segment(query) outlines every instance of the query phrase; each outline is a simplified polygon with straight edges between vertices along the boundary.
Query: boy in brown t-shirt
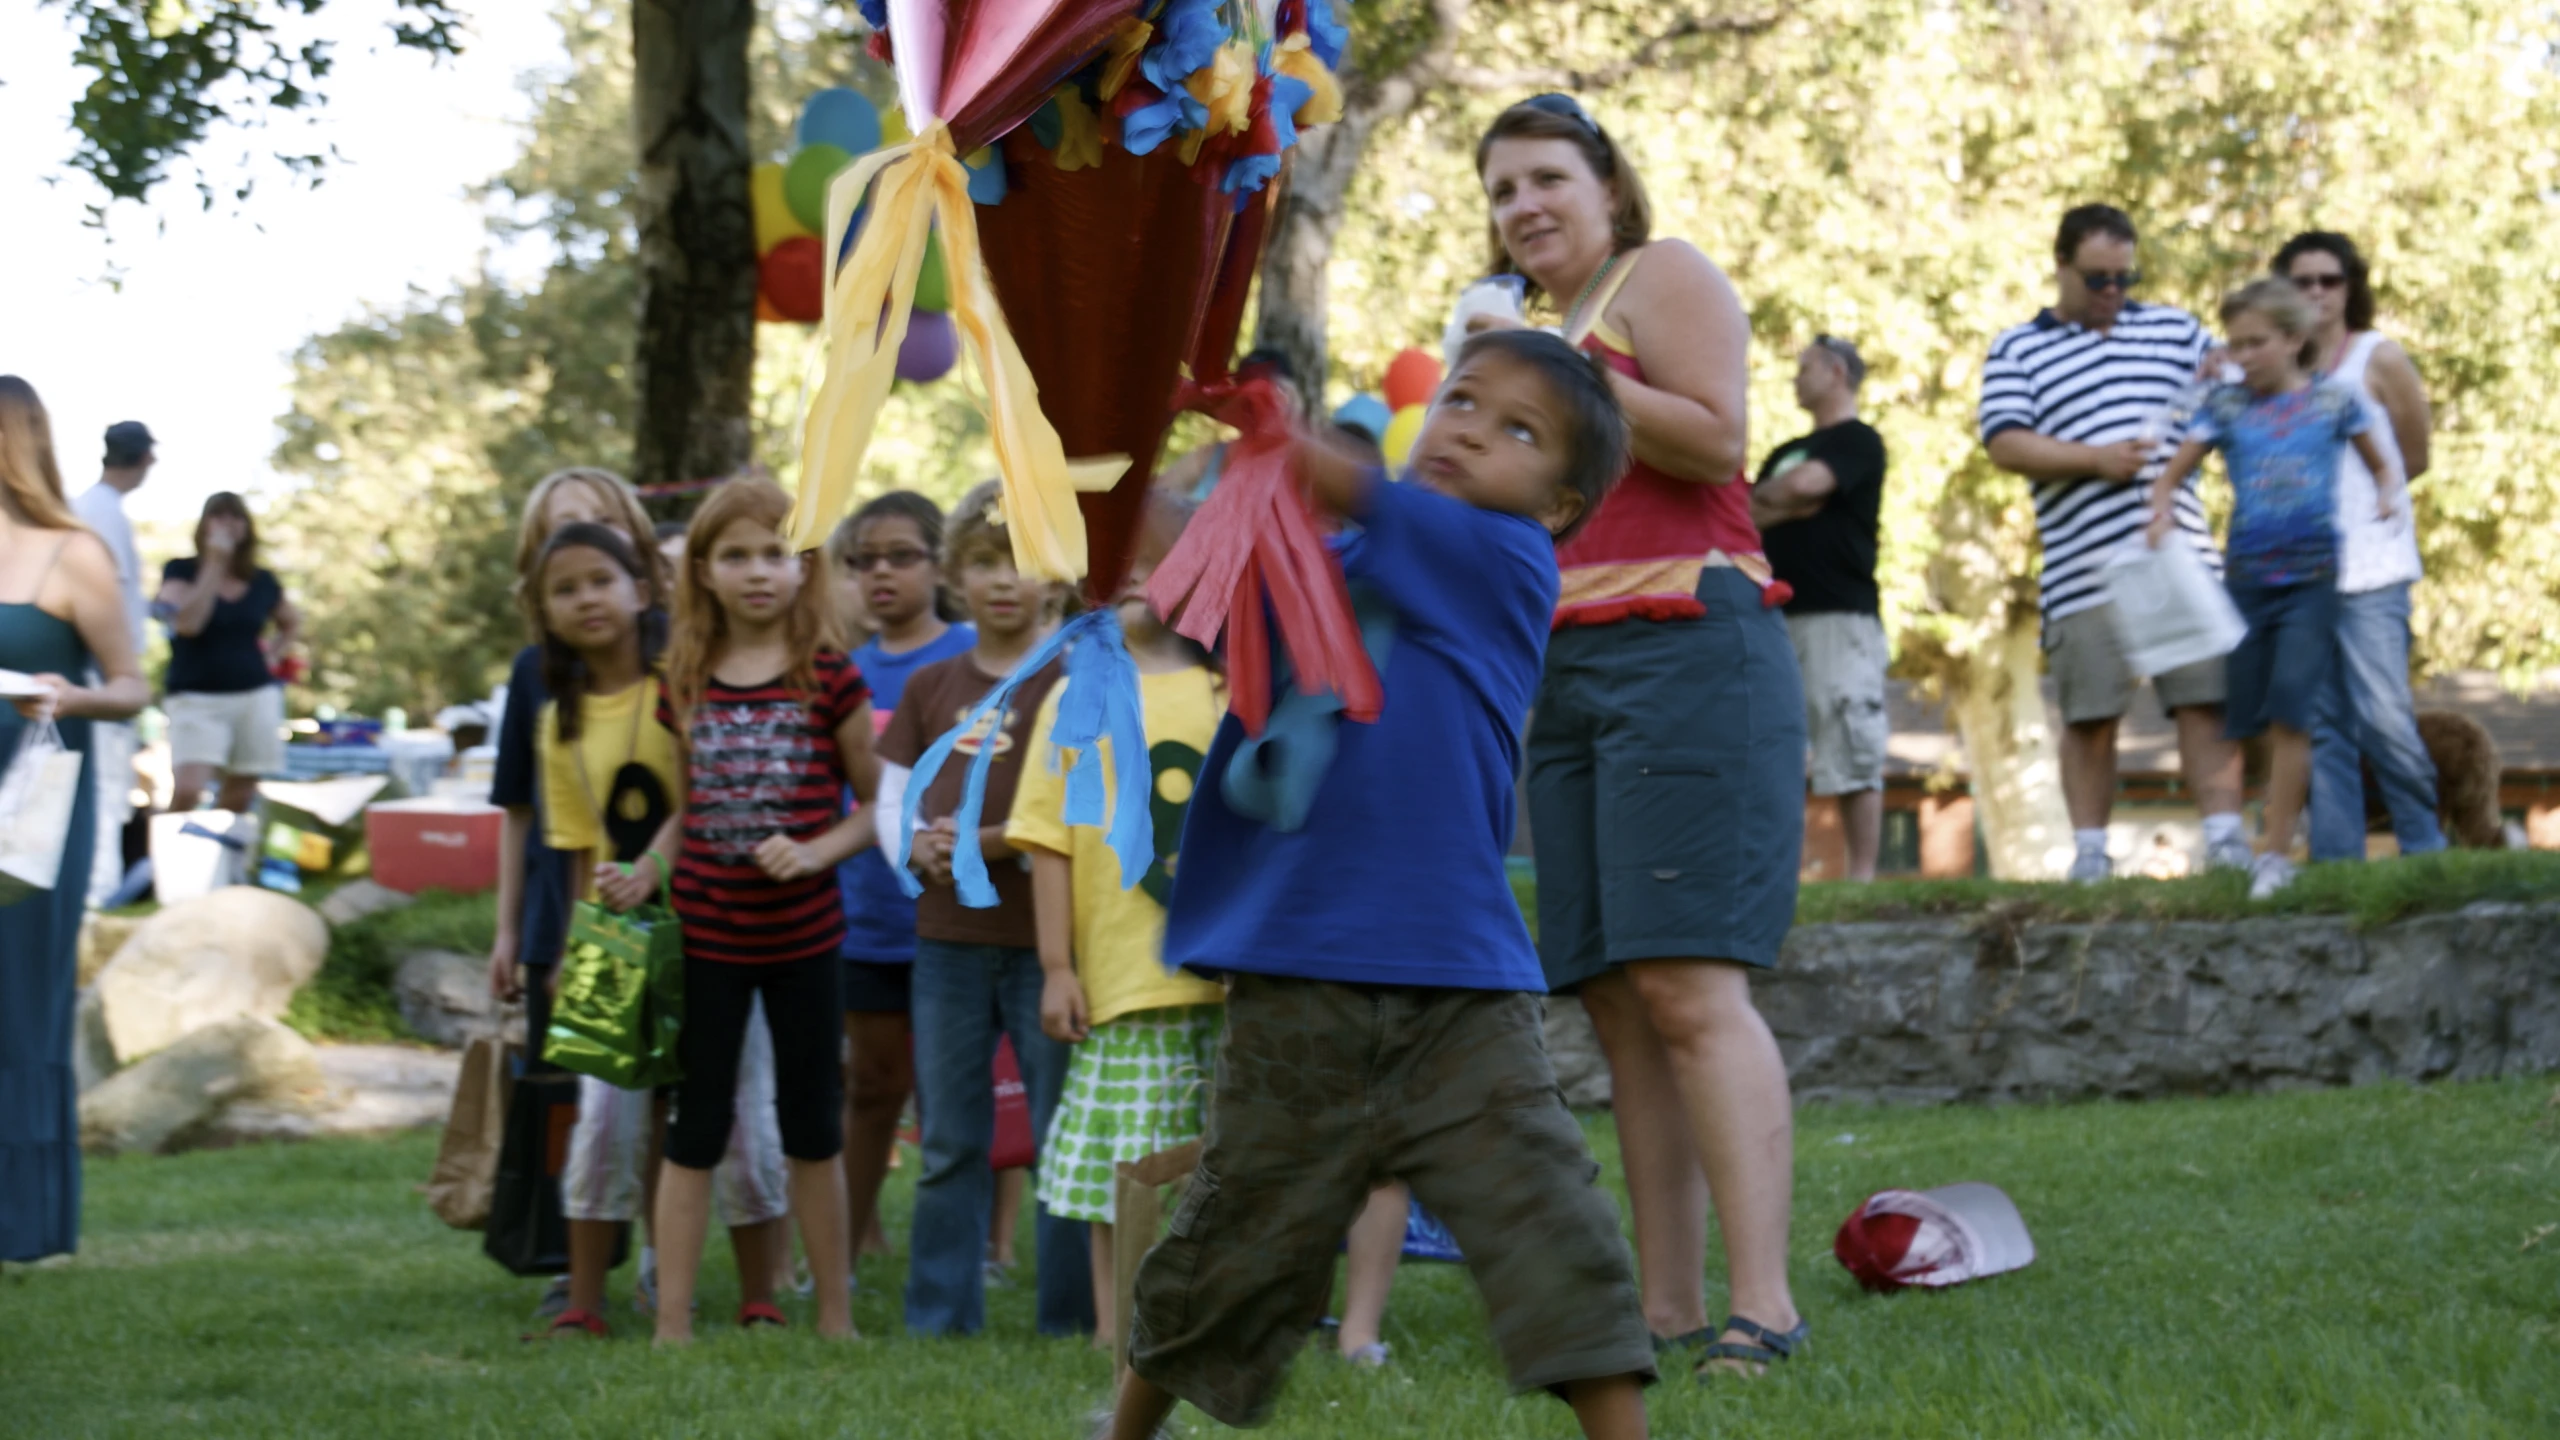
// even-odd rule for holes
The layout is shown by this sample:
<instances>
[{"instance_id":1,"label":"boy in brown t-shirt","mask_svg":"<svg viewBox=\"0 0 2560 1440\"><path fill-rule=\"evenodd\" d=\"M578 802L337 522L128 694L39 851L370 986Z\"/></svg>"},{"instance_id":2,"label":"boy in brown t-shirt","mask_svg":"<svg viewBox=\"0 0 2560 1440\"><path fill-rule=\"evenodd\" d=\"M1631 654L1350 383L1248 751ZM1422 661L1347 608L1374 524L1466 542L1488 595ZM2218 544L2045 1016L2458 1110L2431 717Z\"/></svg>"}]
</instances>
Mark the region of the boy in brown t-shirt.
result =
<instances>
[{"instance_id":1,"label":"boy in brown t-shirt","mask_svg":"<svg viewBox=\"0 0 2560 1440\"><path fill-rule=\"evenodd\" d=\"M912 1017L923 1157L915 1204L904 1319L920 1335L971 1334L984 1327L984 1269L996 1191L989 1161L994 1132L993 1060L1000 1036L1011 1037L1036 1135L1044 1135L1062 1092L1069 1051L1043 1033L1039 1017L1044 975L1038 958L1030 874L1003 835L1042 701L1060 677L1054 662L1021 683L988 735L964 736L921 798L909 864L926 882L916 910L918 944L912 974ZM999 493L992 481L973 490L955 510L945 539L945 570L956 582L978 632L973 650L920 669L910 678L878 751L885 765L881 814L902 814L905 773L1050 633L1059 596L1016 573L1007 536L992 520ZM1037 1216L1037 1326L1044 1336L1089 1332L1093 1328L1086 1226L1050 1216L1043 1208ZM994 745L978 838L999 903L983 910L963 905L952 883L953 822L971 760L989 743Z\"/></svg>"}]
</instances>

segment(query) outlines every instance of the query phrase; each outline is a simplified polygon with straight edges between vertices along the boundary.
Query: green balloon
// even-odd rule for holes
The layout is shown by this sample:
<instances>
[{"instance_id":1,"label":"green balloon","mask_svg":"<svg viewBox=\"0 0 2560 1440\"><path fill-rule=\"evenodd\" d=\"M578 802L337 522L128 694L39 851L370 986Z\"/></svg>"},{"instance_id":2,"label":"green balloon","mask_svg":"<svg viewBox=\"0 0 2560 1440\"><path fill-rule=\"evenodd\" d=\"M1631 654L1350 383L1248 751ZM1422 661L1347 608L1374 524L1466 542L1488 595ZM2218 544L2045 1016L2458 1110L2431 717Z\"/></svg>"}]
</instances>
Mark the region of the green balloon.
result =
<instances>
[{"instance_id":1,"label":"green balloon","mask_svg":"<svg viewBox=\"0 0 2560 1440\"><path fill-rule=\"evenodd\" d=\"M947 269L938 233L931 233L919 272L913 303L916 309L936 313L948 312L950 306L950 290Z\"/></svg>"},{"instance_id":2,"label":"green balloon","mask_svg":"<svg viewBox=\"0 0 2560 1440\"><path fill-rule=\"evenodd\" d=\"M793 215L813 233L823 235L826 221L826 200L829 183L851 160L849 153L832 144L818 143L802 147L790 160L785 172L784 189L786 202Z\"/></svg>"}]
</instances>

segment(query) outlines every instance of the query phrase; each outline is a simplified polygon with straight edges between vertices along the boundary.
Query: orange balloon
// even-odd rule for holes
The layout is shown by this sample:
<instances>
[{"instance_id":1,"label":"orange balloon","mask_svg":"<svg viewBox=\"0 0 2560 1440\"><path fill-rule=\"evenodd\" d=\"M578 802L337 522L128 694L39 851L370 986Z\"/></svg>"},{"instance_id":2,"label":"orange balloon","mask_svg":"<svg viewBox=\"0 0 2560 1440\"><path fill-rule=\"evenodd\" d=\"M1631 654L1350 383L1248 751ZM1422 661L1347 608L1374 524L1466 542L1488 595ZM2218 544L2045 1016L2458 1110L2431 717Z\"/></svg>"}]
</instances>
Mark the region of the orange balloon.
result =
<instances>
[{"instance_id":1,"label":"orange balloon","mask_svg":"<svg viewBox=\"0 0 2560 1440\"><path fill-rule=\"evenodd\" d=\"M1439 359L1422 349L1408 348L1398 353L1390 362L1385 372L1381 389L1390 411L1401 411L1412 406L1428 404L1442 379L1443 367Z\"/></svg>"},{"instance_id":2,"label":"orange balloon","mask_svg":"<svg viewBox=\"0 0 2560 1440\"><path fill-rule=\"evenodd\" d=\"M775 308L769 297L759 288L756 300L756 319L761 322L781 322L786 319L779 310Z\"/></svg>"}]
</instances>

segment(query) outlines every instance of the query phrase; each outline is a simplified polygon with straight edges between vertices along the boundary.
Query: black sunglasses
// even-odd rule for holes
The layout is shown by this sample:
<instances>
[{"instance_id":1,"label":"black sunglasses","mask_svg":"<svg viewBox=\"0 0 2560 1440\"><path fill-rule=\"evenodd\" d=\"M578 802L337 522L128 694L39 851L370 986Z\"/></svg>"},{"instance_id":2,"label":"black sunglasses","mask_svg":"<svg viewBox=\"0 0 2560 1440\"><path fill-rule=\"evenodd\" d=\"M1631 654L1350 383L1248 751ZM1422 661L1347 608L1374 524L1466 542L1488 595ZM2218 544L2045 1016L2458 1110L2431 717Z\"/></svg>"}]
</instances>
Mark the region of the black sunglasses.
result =
<instances>
[{"instance_id":1,"label":"black sunglasses","mask_svg":"<svg viewBox=\"0 0 2560 1440\"><path fill-rule=\"evenodd\" d=\"M2292 281L2297 287L2306 290L2344 289L2349 285L2349 278L2343 273L2332 272L2328 273L2292 276Z\"/></svg>"},{"instance_id":2,"label":"black sunglasses","mask_svg":"<svg viewBox=\"0 0 2560 1440\"><path fill-rule=\"evenodd\" d=\"M1547 92L1519 102L1519 106L1533 109L1577 122L1596 138L1603 134L1599 125L1572 97L1558 92Z\"/></svg>"},{"instance_id":3,"label":"black sunglasses","mask_svg":"<svg viewBox=\"0 0 2560 1440\"><path fill-rule=\"evenodd\" d=\"M2116 272L2098 271L2080 271L2079 275L2086 287L2095 292L2114 290L2129 291L2141 283L2141 272L2130 269Z\"/></svg>"}]
</instances>

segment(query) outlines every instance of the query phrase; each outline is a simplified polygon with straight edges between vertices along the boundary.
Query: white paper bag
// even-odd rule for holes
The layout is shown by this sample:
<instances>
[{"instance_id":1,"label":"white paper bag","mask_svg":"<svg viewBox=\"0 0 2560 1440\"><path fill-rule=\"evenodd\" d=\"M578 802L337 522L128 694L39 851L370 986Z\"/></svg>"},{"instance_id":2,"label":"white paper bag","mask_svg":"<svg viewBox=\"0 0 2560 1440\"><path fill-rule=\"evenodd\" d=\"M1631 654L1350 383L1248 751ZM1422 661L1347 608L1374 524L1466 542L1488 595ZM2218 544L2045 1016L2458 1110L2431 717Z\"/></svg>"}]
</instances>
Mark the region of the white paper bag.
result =
<instances>
[{"instance_id":1,"label":"white paper bag","mask_svg":"<svg viewBox=\"0 0 2560 1440\"><path fill-rule=\"evenodd\" d=\"M49 721L27 728L6 771L0 773L0 906L55 888L82 782L83 756L63 747L56 725Z\"/></svg>"},{"instance_id":2,"label":"white paper bag","mask_svg":"<svg viewBox=\"0 0 2560 1440\"><path fill-rule=\"evenodd\" d=\"M2156 550L2139 537L2112 557L2103 570L2124 658L2132 673L2146 678L2231 653L2248 629L2224 587L2206 569L2190 540L2174 532Z\"/></svg>"}]
</instances>

